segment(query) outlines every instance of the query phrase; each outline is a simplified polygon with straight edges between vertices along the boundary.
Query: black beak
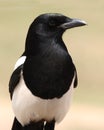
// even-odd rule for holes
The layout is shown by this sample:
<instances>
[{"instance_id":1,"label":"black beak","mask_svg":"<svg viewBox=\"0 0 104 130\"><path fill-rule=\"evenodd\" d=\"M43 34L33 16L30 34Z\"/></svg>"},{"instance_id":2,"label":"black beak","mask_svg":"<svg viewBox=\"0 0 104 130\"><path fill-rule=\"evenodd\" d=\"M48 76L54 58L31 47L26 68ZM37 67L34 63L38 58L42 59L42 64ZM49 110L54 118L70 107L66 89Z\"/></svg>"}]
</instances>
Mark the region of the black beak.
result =
<instances>
[{"instance_id":1,"label":"black beak","mask_svg":"<svg viewBox=\"0 0 104 130\"><path fill-rule=\"evenodd\" d=\"M79 19L69 19L67 18L66 22L60 25L60 27L64 29L68 29L81 26L87 25L88 24L84 21Z\"/></svg>"}]
</instances>

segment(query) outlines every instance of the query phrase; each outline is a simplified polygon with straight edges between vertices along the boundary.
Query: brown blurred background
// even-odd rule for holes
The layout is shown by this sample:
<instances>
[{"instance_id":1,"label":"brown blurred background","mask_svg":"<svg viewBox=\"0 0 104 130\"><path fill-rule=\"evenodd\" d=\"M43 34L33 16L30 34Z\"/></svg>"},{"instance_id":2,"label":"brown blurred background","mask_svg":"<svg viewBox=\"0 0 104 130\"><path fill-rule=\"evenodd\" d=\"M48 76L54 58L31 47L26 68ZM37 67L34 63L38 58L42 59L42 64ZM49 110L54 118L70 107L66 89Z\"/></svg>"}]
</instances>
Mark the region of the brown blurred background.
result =
<instances>
[{"instance_id":1,"label":"brown blurred background","mask_svg":"<svg viewBox=\"0 0 104 130\"><path fill-rule=\"evenodd\" d=\"M18 58L22 53L24 49L26 35L29 26L36 16L40 14L49 12L54 13L54 12L61 13L70 17L75 18L80 18L84 20L89 24L86 26L69 30L64 34L63 38L69 51L72 56L78 72L79 82L78 88L74 92L73 100L70 111L64 120L60 124L56 126L56 130L104 130L104 0L77 0L79 1L71 0L59 0L61 1L52 0L0 0L0 130L10 130L12 124L13 116L14 116L12 111L10 97L9 98L8 85L9 79L13 69L14 64Z\"/></svg>"}]
</instances>

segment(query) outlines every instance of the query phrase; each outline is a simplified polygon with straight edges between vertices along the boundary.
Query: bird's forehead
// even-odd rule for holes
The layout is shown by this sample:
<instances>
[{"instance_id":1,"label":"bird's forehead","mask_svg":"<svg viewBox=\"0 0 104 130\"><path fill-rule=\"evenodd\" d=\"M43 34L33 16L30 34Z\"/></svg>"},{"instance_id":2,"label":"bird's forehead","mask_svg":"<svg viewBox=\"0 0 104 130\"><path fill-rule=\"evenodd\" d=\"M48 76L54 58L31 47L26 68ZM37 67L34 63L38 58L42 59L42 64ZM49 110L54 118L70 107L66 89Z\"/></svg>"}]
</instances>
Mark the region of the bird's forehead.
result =
<instances>
[{"instance_id":1,"label":"bird's forehead","mask_svg":"<svg viewBox=\"0 0 104 130\"><path fill-rule=\"evenodd\" d=\"M64 15L57 13L56 13L48 13L47 15L50 17L60 17Z\"/></svg>"},{"instance_id":2,"label":"bird's forehead","mask_svg":"<svg viewBox=\"0 0 104 130\"><path fill-rule=\"evenodd\" d=\"M64 18L67 17L63 15L58 13L45 13L47 14L43 14L37 17L36 19L40 19L43 20L41 19L47 20L51 18L56 19L60 18Z\"/></svg>"},{"instance_id":3,"label":"bird's forehead","mask_svg":"<svg viewBox=\"0 0 104 130\"><path fill-rule=\"evenodd\" d=\"M48 13L40 15L40 16L44 15L43 16L53 17L58 16L64 16L62 14L58 13Z\"/></svg>"}]
</instances>

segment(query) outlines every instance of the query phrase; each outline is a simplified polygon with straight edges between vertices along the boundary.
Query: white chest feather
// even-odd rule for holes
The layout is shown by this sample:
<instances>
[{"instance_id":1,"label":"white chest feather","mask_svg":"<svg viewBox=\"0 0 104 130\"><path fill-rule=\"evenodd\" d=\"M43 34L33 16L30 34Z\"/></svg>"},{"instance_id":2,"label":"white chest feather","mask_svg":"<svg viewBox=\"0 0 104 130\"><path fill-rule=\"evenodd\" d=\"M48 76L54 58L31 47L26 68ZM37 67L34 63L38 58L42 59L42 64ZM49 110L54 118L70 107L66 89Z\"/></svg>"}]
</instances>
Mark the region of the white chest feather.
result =
<instances>
[{"instance_id":1,"label":"white chest feather","mask_svg":"<svg viewBox=\"0 0 104 130\"><path fill-rule=\"evenodd\" d=\"M60 122L64 117L68 111L70 103L73 87L73 81L69 91L60 98L58 100L57 98L46 100L47 99L42 99L36 96L34 96L26 86L24 82L23 78L21 75L21 79L19 83L15 89L13 94L12 103L14 113L19 122L23 125L27 124L31 121L38 121L43 119L47 121L49 121L54 119L57 121L55 122Z\"/></svg>"}]
</instances>

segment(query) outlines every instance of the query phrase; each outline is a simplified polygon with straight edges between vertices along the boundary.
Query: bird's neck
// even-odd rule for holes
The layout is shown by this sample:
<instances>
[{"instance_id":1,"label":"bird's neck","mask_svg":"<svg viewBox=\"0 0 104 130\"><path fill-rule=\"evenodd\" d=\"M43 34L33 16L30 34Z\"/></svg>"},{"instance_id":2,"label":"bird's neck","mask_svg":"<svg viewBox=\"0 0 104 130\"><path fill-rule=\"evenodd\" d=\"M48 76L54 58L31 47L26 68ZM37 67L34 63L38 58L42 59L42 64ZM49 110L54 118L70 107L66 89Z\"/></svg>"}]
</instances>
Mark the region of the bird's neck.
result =
<instances>
[{"instance_id":1,"label":"bird's neck","mask_svg":"<svg viewBox=\"0 0 104 130\"><path fill-rule=\"evenodd\" d=\"M31 56L38 54L36 53L41 53L43 47L43 49L45 49L49 48L51 46L55 46L56 44L62 47L62 50L63 48L66 52L67 50L67 49L62 39L62 36L58 37L60 36L56 37L58 36L55 37L51 36L52 37L48 37L36 35L34 36L36 37L32 36L27 36L25 50L25 54L28 55L33 55Z\"/></svg>"}]
</instances>

